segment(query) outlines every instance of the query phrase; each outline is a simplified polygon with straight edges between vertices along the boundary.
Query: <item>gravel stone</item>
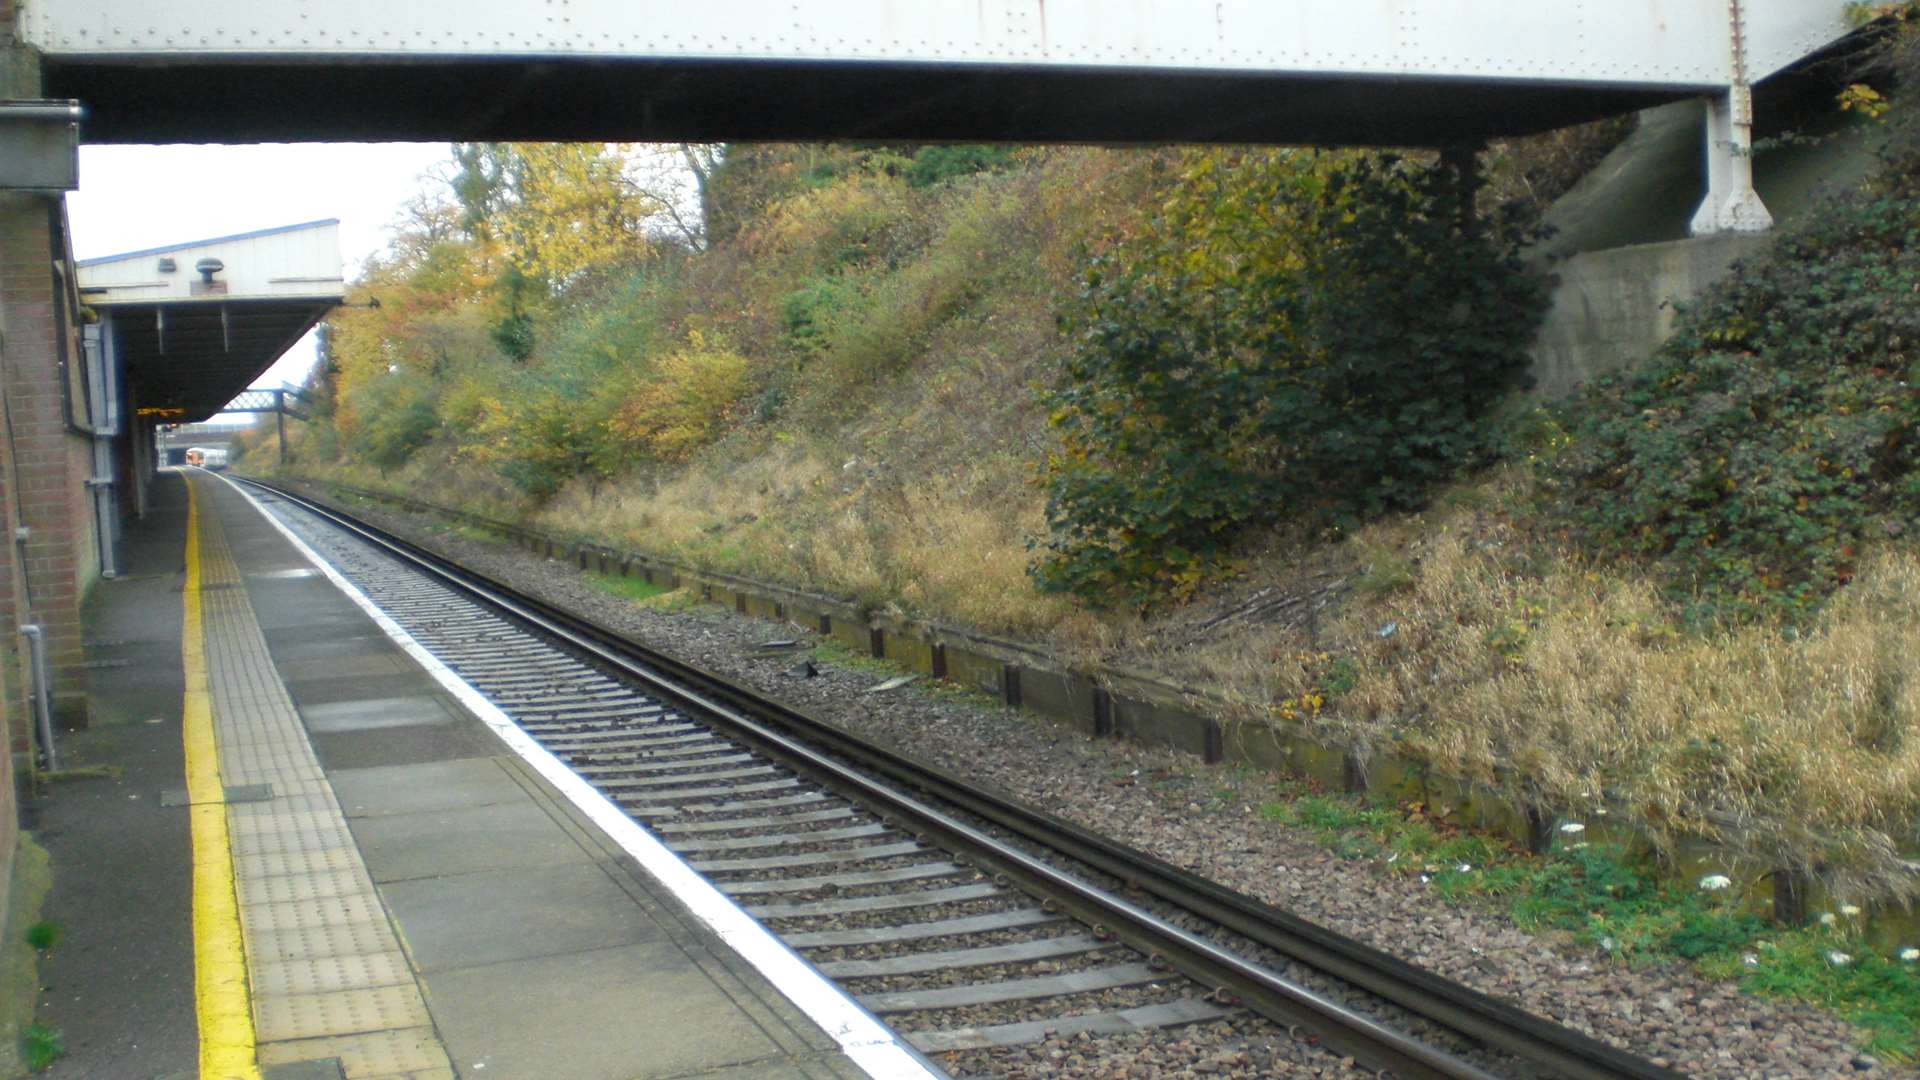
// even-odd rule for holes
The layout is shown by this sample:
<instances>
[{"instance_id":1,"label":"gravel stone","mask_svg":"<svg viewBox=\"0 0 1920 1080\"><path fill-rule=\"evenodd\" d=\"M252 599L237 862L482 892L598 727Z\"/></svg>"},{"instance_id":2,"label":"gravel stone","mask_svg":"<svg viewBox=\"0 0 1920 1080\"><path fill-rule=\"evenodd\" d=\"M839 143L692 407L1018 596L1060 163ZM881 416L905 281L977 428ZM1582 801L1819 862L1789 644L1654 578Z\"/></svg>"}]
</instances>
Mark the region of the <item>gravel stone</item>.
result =
<instances>
[{"instance_id":1,"label":"gravel stone","mask_svg":"<svg viewBox=\"0 0 1920 1080\"><path fill-rule=\"evenodd\" d=\"M1829 1014L1791 1003L1751 997L1679 965L1633 971L1551 936L1532 936L1495 911L1446 904L1413 877L1383 873L1368 862L1338 858L1309 836L1260 819L1258 809L1274 778L1242 769L1204 766L1196 757L1119 741L1093 740L965 692L931 691L925 680L884 694L860 693L880 681L873 674L816 661L816 678L786 678L796 659L758 648L773 635L816 644L815 633L791 622L778 628L712 605L676 613L645 608L596 588L569 563L453 534L426 517L362 505L353 513L492 577L901 752L963 774L1171 862L1688 1075L1736 1080L1781 1080L1860 1075L1916 1077L1920 1072L1859 1054L1853 1028ZM1166 1031L1116 1037L1048 1039L1028 1046L942 1055L941 1064L958 1076L1061 1078L1345 1076L1370 1074L1252 1015ZM815 960L885 956L885 949L818 949Z\"/></svg>"}]
</instances>

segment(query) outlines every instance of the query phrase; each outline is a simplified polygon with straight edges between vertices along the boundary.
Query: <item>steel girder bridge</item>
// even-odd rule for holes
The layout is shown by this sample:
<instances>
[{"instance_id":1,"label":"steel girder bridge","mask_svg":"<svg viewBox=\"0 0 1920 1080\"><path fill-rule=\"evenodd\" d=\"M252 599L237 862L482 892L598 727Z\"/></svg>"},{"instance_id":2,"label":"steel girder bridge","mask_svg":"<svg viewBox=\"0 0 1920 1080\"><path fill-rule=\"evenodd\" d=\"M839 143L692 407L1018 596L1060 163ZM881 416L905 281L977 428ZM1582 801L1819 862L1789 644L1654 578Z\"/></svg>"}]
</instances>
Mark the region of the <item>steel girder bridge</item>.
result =
<instances>
[{"instance_id":1,"label":"steel girder bridge","mask_svg":"<svg viewBox=\"0 0 1920 1080\"><path fill-rule=\"evenodd\" d=\"M1770 221L1749 180L1754 86L1826 49L1849 32L1846 0L1137 0L528 0L475 4L462 0L167 0L20 0L20 40L39 54L45 96L77 100L89 110L83 137L100 142L211 142L418 139L622 139L660 141L802 139L1131 143L1161 141L1439 146L1531 133L1692 95L1708 99L1709 190L1694 221L1696 232L1764 229Z\"/></svg>"}]
</instances>

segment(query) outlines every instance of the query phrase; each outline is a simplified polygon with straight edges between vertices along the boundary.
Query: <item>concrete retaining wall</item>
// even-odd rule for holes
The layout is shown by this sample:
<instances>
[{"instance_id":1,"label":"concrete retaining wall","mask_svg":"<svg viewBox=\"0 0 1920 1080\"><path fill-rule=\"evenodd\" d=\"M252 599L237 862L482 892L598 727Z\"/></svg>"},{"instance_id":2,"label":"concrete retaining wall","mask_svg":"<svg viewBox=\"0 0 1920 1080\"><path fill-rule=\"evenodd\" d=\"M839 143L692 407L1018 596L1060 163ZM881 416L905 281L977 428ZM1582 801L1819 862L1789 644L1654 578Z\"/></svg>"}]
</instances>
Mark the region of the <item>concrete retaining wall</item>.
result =
<instances>
[{"instance_id":1,"label":"concrete retaining wall","mask_svg":"<svg viewBox=\"0 0 1920 1080\"><path fill-rule=\"evenodd\" d=\"M1677 304L1686 303L1727 274L1737 260L1759 251L1767 241L1764 236L1725 234L1716 236L1632 246L1573 255L1553 268L1558 280L1550 311L1533 348L1535 393L1548 401L1567 396L1593 378L1639 365L1673 332Z\"/></svg>"}]
</instances>

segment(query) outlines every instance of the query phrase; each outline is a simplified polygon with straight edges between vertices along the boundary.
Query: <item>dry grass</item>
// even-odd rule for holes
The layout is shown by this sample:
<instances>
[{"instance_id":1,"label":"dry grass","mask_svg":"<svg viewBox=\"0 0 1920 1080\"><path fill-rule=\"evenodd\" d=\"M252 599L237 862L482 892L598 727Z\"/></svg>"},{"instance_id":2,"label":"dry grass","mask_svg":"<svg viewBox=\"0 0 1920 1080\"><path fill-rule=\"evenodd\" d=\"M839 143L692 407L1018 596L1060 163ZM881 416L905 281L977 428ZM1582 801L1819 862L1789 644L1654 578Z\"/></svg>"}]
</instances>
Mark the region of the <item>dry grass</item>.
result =
<instances>
[{"instance_id":1,"label":"dry grass","mask_svg":"<svg viewBox=\"0 0 1920 1080\"><path fill-rule=\"evenodd\" d=\"M1221 690L1237 714L1297 723L1330 741L1407 754L1444 773L1511 789L1556 811L1583 815L1605 803L1646 823L1660 840L1709 835L1762 864L1800 866L1859 896L1903 895L1911 886L1899 863L1920 814L1920 686L1907 659L1920 653L1920 551L1908 545L1872 552L1816 628L1802 635L1760 625L1703 638L1682 633L1653 581L1559 551L1503 512L1525 485L1515 469L1464 486L1438 510L1377 523L1331 549L1275 547L1201 606L1214 612L1263 583L1284 592L1336 589L1317 618L1237 623L1195 638L1193 611L1148 620L1094 615L1031 587L1025 538L1039 527L1040 506L1017 457L990 458L934 475L889 467L831 446L779 442L730 462L688 466L651 485L569 490L539 513L533 523L802 587L854 597L871 608L1041 639L1077 660L1117 659ZM444 466L434 472L433 498L502 513L486 481ZM338 479L417 492L425 478L352 474Z\"/></svg>"},{"instance_id":2,"label":"dry grass","mask_svg":"<svg viewBox=\"0 0 1920 1080\"><path fill-rule=\"evenodd\" d=\"M602 537L707 566L854 598L871 609L944 620L989 630L1045 635L1057 628L1090 620L1065 600L1036 593L1027 581L1024 537L1041 526L1037 495L1017 479L1015 462L985 462L930 483L905 484L854 454L837 464L827 460L822 449L786 444L725 468L686 468L649 487L631 486L591 497L582 486L569 489L536 519L545 527Z\"/></svg>"},{"instance_id":3,"label":"dry grass","mask_svg":"<svg viewBox=\"0 0 1920 1080\"><path fill-rule=\"evenodd\" d=\"M1896 863L1920 816L1920 690L1904 666L1920 649L1920 548L1872 552L1819 625L1801 637L1760 625L1708 638L1682 634L1654 582L1560 552L1520 510L1528 476L1514 467L1465 483L1425 513L1378 522L1339 544L1307 544L1279 532L1247 555L1244 573L1186 608L1149 619L1095 614L1031 587L1027 539L1042 528L1041 494L1029 481L1050 444L1033 388L1057 369L1061 343L1048 303L1074 288L1076 242L1137 220L1139 195L1151 187L1149 156L1054 150L1035 166L1046 182L944 195L945 233L911 217L917 205L875 183L801 199L745 242L756 257L735 267L743 284L763 292L730 339L749 357L778 335L766 314L799 277L843 249L901 248L923 234L947 239L864 316L873 327L911 327L911 333L860 339L857 396L827 371L801 367L788 411L746 425L679 465L603 483L578 480L538 507L482 468L430 450L396 473L331 467L325 475L787 585L848 596L871 608L1032 638L1079 661L1112 660L1219 688L1240 716L1283 719L1360 748L1404 750L1445 773L1505 786L1558 811L1585 812L1603 798L1639 816L1663 838L1714 834L1760 861L1808 867L1868 894L1906 889ZM1218 622L1262 592L1287 604Z\"/></svg>"},{"instance_id":4,"label":"dry grass","mask_svg":"<svg viewBox=\"0 0 1920 1080\"><path fill-rule=\"evenodd\" d=\"M1910 835L1920 783L1920 743L1910 737L1920 716L1920 691L1905 662L1920 646L1920 558L1912 549L1877 553L1814 631L1792 638L1774 626L1754 626L1712 637L1682 636L1668 624L1653 584L1561 558L1541 577L1514 572L1500 553L1454 534L1433 543L1415 588L1397 605L1400 633L1371 645L1343 717L1378 744L1402 743L1447 771L1491 780L1498 765L1518 767L1549 803L1576 809L1604 792L1657 830L1705 833L1769 859L1812 868L1832 865L1864 887L1906 879L1891 873L1900 838Z\"/></svg>"},{"instance_id":5,"label":"dry grass","mask_svg":"<svg viewBox=\"0 0 1920 1080\"><path fill-rule=\"evenodd\" d=\"M1439 510L1377 523L1332 550L1276 552L1253 561L1231 591L1239 595L1305 595L1335 575L1349 587L1323 618L1240 625L1193 641L1191 615L1118 628L1129 661L1222 689L1236 715L1299 725L1330 742L1427 761L1435 771L1498 787L1559 813L1589 814L1607 805L1643 822L1662 845L1691 835L1716 839L1758 865L1800 867L1860 897L1907 897L1915 888L1903 865L1920 818L1920 682L1908 659L1920 653L1920 549L1908 544L1868 553L1854 582L1806 634L1762 624L1705 637L1682 632L1654 582L1622 566L1594 564L1532 533L1534 522L1504 514L1526 483L1519 470L1504 470L1461 489ZM1217 595L1202 606L1213 613L1232 608Z\"/></svg>"}]
</instances>

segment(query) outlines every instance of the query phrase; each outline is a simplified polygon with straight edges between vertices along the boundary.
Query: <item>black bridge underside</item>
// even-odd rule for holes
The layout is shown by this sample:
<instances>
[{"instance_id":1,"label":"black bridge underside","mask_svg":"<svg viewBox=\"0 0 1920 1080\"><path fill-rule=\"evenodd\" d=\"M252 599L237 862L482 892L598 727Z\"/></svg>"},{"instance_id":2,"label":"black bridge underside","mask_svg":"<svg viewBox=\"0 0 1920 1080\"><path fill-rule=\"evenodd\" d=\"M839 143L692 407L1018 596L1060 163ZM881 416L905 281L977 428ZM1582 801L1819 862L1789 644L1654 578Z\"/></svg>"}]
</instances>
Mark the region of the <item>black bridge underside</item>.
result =
<instances>
[{"instance_id":1,"label":"black bridge underside","mask_svg":"<svg viewBox=\"0 0 1920 1080\"><path fill-rule=\"evenodd\" d=\"M588 140L687 142L801 140L1134 144L1171 142L1435 147L1540 132L1701 93L1699 87L1555 86L1511 81L1274 76L1260 74L924 64L492 59L406 62L360 57L267 61L87 57L84 62L49 54L43 66L47 96L79 99L89 110L81 135L89 143L325 141Z\"/></svg>"}]
</instances>

